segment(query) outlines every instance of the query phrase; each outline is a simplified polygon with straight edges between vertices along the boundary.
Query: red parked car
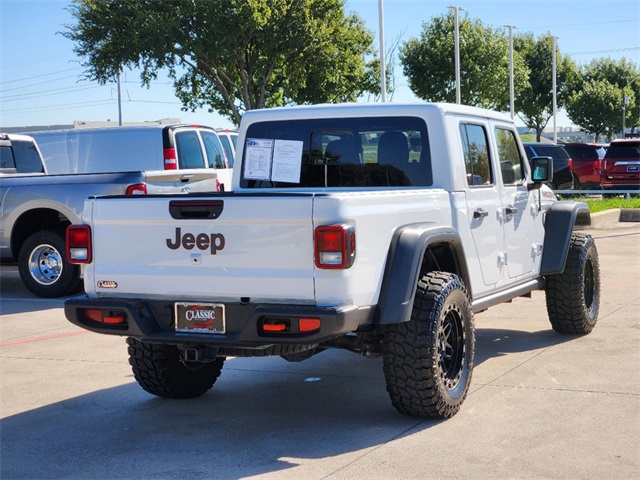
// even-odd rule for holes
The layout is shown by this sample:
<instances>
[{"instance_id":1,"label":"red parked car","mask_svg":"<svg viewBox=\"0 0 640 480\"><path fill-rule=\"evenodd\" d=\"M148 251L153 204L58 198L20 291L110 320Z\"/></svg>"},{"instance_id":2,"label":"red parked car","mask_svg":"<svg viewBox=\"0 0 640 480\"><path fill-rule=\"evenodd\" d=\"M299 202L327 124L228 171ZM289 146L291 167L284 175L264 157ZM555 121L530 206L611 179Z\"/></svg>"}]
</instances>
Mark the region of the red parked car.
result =
<instances>
[{"instance_id":1,"label":"red parked car","mask_svg":"<svg viewBox=\"0 0 640 480\"><path fill-rule=\"evenodd\" d=\"M587 189L600 188L600 172L601 162L605 155L606 151L607 145L603 144L589 143L566 143L562 145L571 158L569 162L569 169L573 172L574 180L574 189Z\"/></svg>"},{"instance_id":2,"label":"red parked car","mask_svg":"<svg viewBox=\"0 0 640 480\"><path fill-rule=\"evenodd\" d=\"M640 139L621 139L612 141L606 153L601 165L601 185L603 189L634 190L640 189Z\"/></svg>"}]
</instances>

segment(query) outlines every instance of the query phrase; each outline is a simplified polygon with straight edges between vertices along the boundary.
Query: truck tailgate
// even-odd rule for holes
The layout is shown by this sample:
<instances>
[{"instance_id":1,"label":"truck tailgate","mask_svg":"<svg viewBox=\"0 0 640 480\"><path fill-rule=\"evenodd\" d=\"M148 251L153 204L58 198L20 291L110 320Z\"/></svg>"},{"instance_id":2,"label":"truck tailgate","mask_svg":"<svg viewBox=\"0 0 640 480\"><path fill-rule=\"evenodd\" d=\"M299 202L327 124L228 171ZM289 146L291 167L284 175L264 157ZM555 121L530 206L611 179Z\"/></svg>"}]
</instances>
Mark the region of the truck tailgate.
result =
<instances>
[{"instance_id":1,"label":"truck tailgate","mask_svg":"<svg viewBox=\"0 0 640 480\"><path fill-rule=\"evenodd\" d=\"M87 200L84 220L90 222L93 230L93 262L85 267L85 289L90 296L163 297L240 301L239 299L312 302L314 298L313 270L314 266L312 213L313 195L290 196L262 195L159 196L92 198ZM214 211L213 218L200 218L207 210Z\"/></svg>"}]
</instances>

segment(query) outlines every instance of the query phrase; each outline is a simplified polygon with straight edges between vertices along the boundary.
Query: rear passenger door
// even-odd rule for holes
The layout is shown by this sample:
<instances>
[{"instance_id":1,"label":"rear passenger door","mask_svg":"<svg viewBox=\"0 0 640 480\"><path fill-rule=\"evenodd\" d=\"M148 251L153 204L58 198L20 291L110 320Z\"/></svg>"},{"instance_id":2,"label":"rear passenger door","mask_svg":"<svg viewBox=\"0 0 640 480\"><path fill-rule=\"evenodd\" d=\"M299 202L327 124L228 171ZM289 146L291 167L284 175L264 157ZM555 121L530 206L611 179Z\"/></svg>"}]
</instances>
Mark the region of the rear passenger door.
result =
<instances>
[{"instance_id":1,"label":"rear passenger door","mask_svg":"<svg viewBox=\"0 0 640 480\"><path fill-rule=\"evenodd\" d=\"M502 251L504 238L500 217L501 209L496 207L500 201L500 195L496 181L496 174L491 157L492 153L489 141L489 127L488 123L460 121L459 127L465 164L467 184L466 196L467 202L467 217L481 268L484 284L488 287L492 287L499 283L503 276L504 260Z\"/></svg>"}]
</instances>

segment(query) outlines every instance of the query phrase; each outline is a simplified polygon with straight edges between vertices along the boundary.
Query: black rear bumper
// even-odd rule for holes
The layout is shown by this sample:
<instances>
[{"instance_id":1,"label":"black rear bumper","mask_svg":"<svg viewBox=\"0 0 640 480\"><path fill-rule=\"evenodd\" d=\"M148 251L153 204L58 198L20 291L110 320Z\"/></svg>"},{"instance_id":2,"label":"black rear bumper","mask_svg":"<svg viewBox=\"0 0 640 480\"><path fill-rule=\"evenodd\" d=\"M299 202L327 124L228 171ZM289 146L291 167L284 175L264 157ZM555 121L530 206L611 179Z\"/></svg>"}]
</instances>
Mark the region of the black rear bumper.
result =
<instances>
[{"instance_id":1,"label":"black rear bumper","mask_svg":"<svg viewBox=\"0 0 640 480\"><path fill-rule=\"evenodd\" d=\"M370 323L373 317L373 308L349 306L325 307L298 305L225 303L226 332L224 334L179 332L175 330L174 302L127 299L95 299L84 296L66 300L64 308L66 317L72 323L88 330L106 334L135 337L145 342L184 345L202 345L215 347L264 348L273 345L308 345L317 344L356 330L360 326ZM121 323L115 324L96 321L87 317L86 310L99 310L106 312L105 316L123 315L126 319ZM300 332L297 327L299 318L316 318L320 320L320 329L312 332ZM271 323L280 321L290 326L285 332L268 332L262 327L267 322Z\"/></svg>"}]
</instances>

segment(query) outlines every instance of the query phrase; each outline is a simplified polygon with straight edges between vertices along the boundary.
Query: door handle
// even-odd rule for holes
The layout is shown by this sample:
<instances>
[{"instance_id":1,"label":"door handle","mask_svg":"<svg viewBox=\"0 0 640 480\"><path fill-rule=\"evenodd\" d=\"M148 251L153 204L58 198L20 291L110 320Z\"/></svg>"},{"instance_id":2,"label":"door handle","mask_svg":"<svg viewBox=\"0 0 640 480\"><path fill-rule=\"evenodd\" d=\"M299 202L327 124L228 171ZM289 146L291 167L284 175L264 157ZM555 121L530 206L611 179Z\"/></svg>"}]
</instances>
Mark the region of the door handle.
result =
<instances>
[{"instance_id":1,"label":"door handle","mask_svg":"<svg viewBox=\"0 0 640 480\"><path fill-rule=\"evenodd\" d=\"M171 200L169 203L169 212L172 218L180 220L181 219L217 219L223 211L224 205L224 200Z\"/></svg>"},{"instance_id":2,"label":"door handle","mask_svg":"<svg viewBox=\"0 0 640 480\"><path fill-rule=\"evenodd\" d=\"M508 206L507 208L506 206L505 213L508 217L509 216L516 214L518 212L518 208L513 206Z\"/></svg>"},{"instance_id":3,"label":"door handle","mask_svg":"<svg viewBox=\"0 0 640 480\"><path fill-rule=\"evenodd\" d=\"M489 212L484 210L480 208L474 211L473 216L474 219L478 219L486 217L489 215Z\"/></svg>"}]
</instances>

